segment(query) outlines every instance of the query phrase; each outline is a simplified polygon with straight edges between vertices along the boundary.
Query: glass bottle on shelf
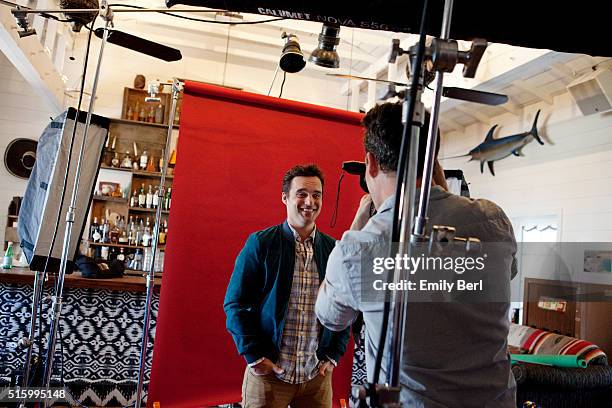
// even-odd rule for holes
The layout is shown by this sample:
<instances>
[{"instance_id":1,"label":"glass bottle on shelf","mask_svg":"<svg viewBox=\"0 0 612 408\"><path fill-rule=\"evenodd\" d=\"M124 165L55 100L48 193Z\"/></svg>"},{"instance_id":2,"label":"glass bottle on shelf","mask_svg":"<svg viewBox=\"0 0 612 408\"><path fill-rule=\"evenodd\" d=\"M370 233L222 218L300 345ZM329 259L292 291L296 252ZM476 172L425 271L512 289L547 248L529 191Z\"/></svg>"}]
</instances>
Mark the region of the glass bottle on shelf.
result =
<instances>
[{"instance_id":1,"label":"glass bottle on shelf","mask_svg":"<svg viewBox=\"0 0 612 408\"><path fill-rule=\"evenodd\" d=\"M146 208L148 209L152 208L153 198L152 185L149 184L148 189L146 196Z\"/></svg>"},{"instance_id":2,"label":"glass bottle on shelf","mask_svg":"<svg viewBox=\"0 0 612 408\"><path fill-rule=\"evenodd\" d=\"M98 243L102 241L101 227L102 226L98 225L93 232L91 238L94 243Z\"/></svg>"},{"instance_id":3,"label":"glass bottle on shelf","mask_svg":"<svg viewBox=\"0 0 612 408\"><path fill-rule=\"evenodd\" d=\"M131 215L130 220L130 222L128 240L128 245L136 245L136 227L133 219Z\"/></svg>"},{"instance_id":4,"label":"glass bottle on shelf","mask_svg":"<svg viewBox=\"0 0 612 408\"><path fill-rule=\"evenodd\" d=\"M165 149L162 149L159 161L159 172L161 172L163 171L164 157L165 153Z\"/></svg>"},{"instance_id":5,"label":"glass bottle on shelf","mask_svg":"<svg viewBox=\"0 0 612 408\"><path fill-rule=\"evenodd\" d=\"M150 220L147 216L146 225L144 229L142 240L142 245L146 247L150 246L152 237L151 233Z\"/></svg>"},{"instance_id":6,"label":"glass bottle on shelf","mask_svg":"<svg viewBox=\"0 0 612 408\"><path fill-rule=\"evenodd\" d=\"M160 245L164 245L166 241L166 232L164 227L160 225L160 227L158 237L158 241Z\"/></svg>"},{"instance_id":7,"label":"glass bottle on shelf","mask_svg":"<svg viewBox=\"0 0 612 408\"><path fill-rule=\"evenodd\" d=\"M132 105L128 106L128 108L125 119L127 119L131 120L133 116L133 110L131 106Z\"/></svg>"},{"instance_id":8,"label":"glass bottle on shelf","mask_svg":"<svg viewBox=\"0 0 612 408\"><path fill-rule=\"evenodd\" d=\"M3 258L2 267L4 269L10 269L12 268L13 256L13 242L9 241Z\"/></svg>"},{"instance_id":9,"label":"glass bottle on shelf","mask_svg":"<svg viewBox=\"0 0 612 408\"><path fill-rule=\"evenodd\" d=\"M139 119L139 111L140 113L139 107L139 103L137 102L134 111L133 109L132 117L129 119L136 121L140 120Z\"/></svg>"},{"instance_id":10,"label":"glass bottle on shelf","mask_svg":"<svg viewBox=\"0 0 612 408\"><path fill-rule=\"evenodd\" d=\"M146 171L151 172L155 172L156 170L154 162L154 159L152 155L151 155L149 159L149 161L146 167Z\"/></svg>"},{"instance_id":11,"label":"glass bottle on shelf","mask_svg":"<svg viewBox=\"0 0 612 408\"><path fill-rule=\"evenodd\" d=\"M99 226L98 222L97 221L97 217L94 217L94 221L91 223L90 227L89 240L94 240L94 235L97 230Z\"/></svg>"},{"instance_id":12,"label":"glass bottle on shelf","mask_svg":"<svg viewBox=\"0 0 612 408\"><path fill-rule=\"evenodd\" d=\"M150 123L155 123L155 107L153 106L151 106L148 113L147 118L147 122Z\"/></svg>"},{"instance_id":13,"label":"glass bottle on shelf","mask_svg":"<svg viewBox=\"0 0 612 408\"><path fill-rule=\"evenodd\" d=\"M152 204L152 208L157 209L157 208L159 204L159 190L157 186L156 185L155 190L153 195Z\"/></svg>"},{"instance_id":14,"label":"glass bottle on shelf","mask_svg":"<svg viewBox=\"0 0 612 408\"><path fill-rule=\"evenodd\" d=\"M127 168L131 169L132 167L132 160L129 151L126 151L125 157L124 158L121 164L121 168Z\"/></svg>"},{"instance_id":15,"label":"glass bottle on shelf","mask_svg":"<svg viewBox=\"0 0 612 408\"><path fill-rule=\"evenodd\" d=\"M144 223L142 219L141 217L136 230L136 241L135 239L136 244L134 245L139 246L140 246L142 242L142 238L144 230Z\"/></svg>"},{"instance_id":16,"label":"glass bottle on shelf","mask_svg":"<svg viewBox=\"0 0 612 408\"><path fill-rule=\"evenodd\" d=\"M118 260L124 262L125 260L125 256L124 249L122 246L119 251L119 253L116 258Z\"/></svg>"},{"instance_id":17,"label":"glass bottle on shelf","mask_svg":"<svg viewBox=\"0 0 612 408\"><path fill-rule=\"evenodd\" d=\"M135 189L130 199L130 207L137 207L138 205L138 193Z\"/></svg>"},{"instance_id":18,"label":"glass bottle on shelf","mask_svg":"<svg viewBox=\"0 0 612 408\"><path fill-rule=\"evenodd\" d=\"M147 117L144 106L143 106L140 111L138 115L138 120L144 122L145 122Z\"/></svg>"},{"instance_id":19,"label":"glass bottle on shelf","mask_svg":"<svg viewBox=\"0 0 612 408\"><path fill-rule=\"evenodd\" d=\"M145 207L146 203L145 185L143 182L141 187L138 198L138 207L143 208Z\"/></svg>"},{"instance_id":20,"label":"glass bottle on shelf","mask_svg":"<svg viewBox=\"0 0 612 408\"><path fill-rule=\"evenodd\" d=\"M105 243L109 243L110 241L110 225L109 220L104 221L103 219L102 234L102 242Z\"/></svg>"},{"instance_id":21,"label":"glass bottle on shelf","mask_svg":"<svg viewBox=\"0 0 612 408\"><path fill-rule=\"evenodd\" d=\"M148 160L147 151L143 149L143 151L140 157L139 163L140 167L140 169L145 170L147 166Z\"/></svg>"},{"instance_id":22,"label":"glass bottle on shelf","mask_svg":"<svg viewBox=\"0 0 612 408\"><path fill-rule=\"evenodd\" d=\"M170 211L171 201L171 187L168 187L168 189L165 195L164 201L164 205L163 209L166 211Z\"/></svg>"},{"instance_id":23,"label":"glass bottle on shelf","mask_svg":"<svg viewBox=\"0 0 612 408\"><path fill-rule=\"evenodd\" d=\"M100 257L105 260L108 260L109 256L109 247L107 246L102 246L101 248L101 252Z\"/></svg>"},{"instance_id":24,"label":"glass bottle on shelf","mask_svg":"<svg viewBox=\"0 0 612 408\"><path fill-rule=\"evenodd\" d=\"M164 123L163 122L163 108L162 104L159 104L156 109L155 112L155 123L160 124Z\"/></svg>"},{"instance_id":25,"label":"glass bottle on shelf","mask_svg":"<svg viewBox=\"0 0 612 408\"><path fill-rule=\"evenodd\" d=\"M111 167L119 167L120 162L118 152L114 152L113 158L111 160Z\"/></svg>"}]
</instances>

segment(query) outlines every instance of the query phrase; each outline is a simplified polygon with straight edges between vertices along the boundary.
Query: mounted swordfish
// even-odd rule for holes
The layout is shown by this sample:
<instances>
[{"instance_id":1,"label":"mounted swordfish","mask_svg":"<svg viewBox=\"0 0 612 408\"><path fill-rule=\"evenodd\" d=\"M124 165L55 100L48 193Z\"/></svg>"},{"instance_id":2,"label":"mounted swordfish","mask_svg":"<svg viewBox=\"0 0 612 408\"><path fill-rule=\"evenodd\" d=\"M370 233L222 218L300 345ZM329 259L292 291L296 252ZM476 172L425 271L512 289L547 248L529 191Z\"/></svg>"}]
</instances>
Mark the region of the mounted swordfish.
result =
<instances>
[{"instance_id":1,"label":"mounted swordfish","mask_svg":"<svg viewBox=\"0 0 612 408\"><path fill-rule=\"evenodd\" d=\"M519 134L503 137L496 140L493 136L494 132L498 125L494 125L487 134L484 142L472 149L468 154L460 156L448 157L453 158L471 156L470 161L480 160L480 168L482 174L485 161L486 162L492 175L494 176L494 162L506 158L512 154L516 156L522 156L521 150L534 139L538 141L539 144L544 145L538 134L537 127L537 123L540 112L538 109L531 130Z\"/></svg>"}]
</instances>

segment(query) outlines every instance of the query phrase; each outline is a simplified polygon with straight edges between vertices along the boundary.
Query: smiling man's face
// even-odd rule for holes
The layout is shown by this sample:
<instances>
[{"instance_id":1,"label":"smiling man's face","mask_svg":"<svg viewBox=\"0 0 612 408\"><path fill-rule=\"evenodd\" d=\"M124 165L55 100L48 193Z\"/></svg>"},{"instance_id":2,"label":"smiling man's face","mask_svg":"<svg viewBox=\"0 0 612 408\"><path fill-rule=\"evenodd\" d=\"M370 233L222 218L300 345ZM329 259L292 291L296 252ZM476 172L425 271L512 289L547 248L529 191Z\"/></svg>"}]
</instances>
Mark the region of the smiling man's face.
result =
<instances>
[{"instance_id":1,"label":"smiling man's face","mask_svg":"<svg viewBox=\"0 0 612 408\"><path fill-rule=\"evenodd\" d=\"M289 191L288 193L282 192L282 200L287 208L287 219L290 225L295 229L299 229L308 228L314 225L316 219L320 212L322 204L322 184L320 179L315 176L303 177L305 176L297 176L292 179Z\"/></svg>"}]
</instances>

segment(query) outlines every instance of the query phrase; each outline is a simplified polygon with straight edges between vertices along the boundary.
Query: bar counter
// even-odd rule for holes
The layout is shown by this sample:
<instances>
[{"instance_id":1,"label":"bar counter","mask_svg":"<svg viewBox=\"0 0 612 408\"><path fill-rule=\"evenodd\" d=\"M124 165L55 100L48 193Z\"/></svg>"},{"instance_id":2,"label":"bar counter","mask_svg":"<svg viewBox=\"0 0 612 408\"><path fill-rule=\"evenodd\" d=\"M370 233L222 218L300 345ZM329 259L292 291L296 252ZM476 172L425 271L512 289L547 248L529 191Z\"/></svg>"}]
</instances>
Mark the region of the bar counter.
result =
<instances>
[{"instance_id":1,"label":"bar counter","mask_svg":"<svg viewBox=\"0 0 612 408\"><path fill-rule=\"evenodd\" d=\"M79 272L66 275L52 383L58 385L63 374L64 384L74 397L87 406L127 406L134 402L138 372L145 302L146 280L143 276L127 276L109 279L84 279ZM26 353L17 347L19 340L29 334L34 273L27 268L13 268L9 270L0 270L0 387L10 384L20 372ZM152 302L148 350L146 356L145 391L148 381L155 334L161 279L156 277ZM48 277L43 294L42 317L42 339L48 339L49 315L54 278ZM41 336L35 335L36 343ZM48 348L43 344L43 353ZM37 345L33 353L38 354Z\"/></svg>"},{"instance_id":2,"label":"bar counter","mask_svg":"<svg viewBox=\"0 0 612 408\"><path fill-rule=\"evenodd\" d=\"M99 279L83 278L80 272L74 272L71 274L67 274L65 278L65 287L76 288L94 288L116 290L122 290L132 292L144 292L146 289L145 271L142 276L131 276L125 275L121 278ZM28 268L14 267L11 269L0 269L0 282L33 284L35 273ZM155 292L158 292L161 285L161 278L155 278ZM53 276L50 276L46 285L51 285L54 281Z\"/></svg>"}]
</instances>

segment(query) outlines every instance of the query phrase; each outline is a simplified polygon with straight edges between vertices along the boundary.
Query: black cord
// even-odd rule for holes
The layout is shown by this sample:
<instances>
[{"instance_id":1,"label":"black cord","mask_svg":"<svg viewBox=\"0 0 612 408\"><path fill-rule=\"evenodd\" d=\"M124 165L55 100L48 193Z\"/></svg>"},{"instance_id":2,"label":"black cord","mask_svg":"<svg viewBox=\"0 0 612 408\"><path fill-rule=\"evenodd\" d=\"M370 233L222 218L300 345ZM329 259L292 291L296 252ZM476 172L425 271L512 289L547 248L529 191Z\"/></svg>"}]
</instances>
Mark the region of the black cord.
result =
<instances>
[{"instance_id":1,"label":"black cord","mask_svg":"<svg viewBox=\"0 0 612 408\"><path fill-rule=\"evenodd\" d=\"M280 89L279 98L282 96L283 90L283 89L285 82L287 74L288 73L284 71L283 77L283 81L282 81Z\"/></svg>"},{"instance_id":2,"label":"black cord","mask_svg":"<svg viewBox=\"0 0 612 408\"><path fill-rule=\"evenodd\" d=\"M193 21L209 23L215 24L230 25L247 25L258 24L276 21L285 20L285 18L276 18L256 21L246 22L224 22L207 20L189 17L178 15L171 12L158 11L157 13L168 15L172 17ZM118 7L122 7L138 9L147 9L147 7L138 6L125 4L111 4L108 6ZM204 12L217 13L218 11L202 11Z\"/></svg>"},{"instance_id":3,"label":"black cord","mask_svg":"<svg viewBox=\"0 0 612 408\"><path fill-rule=\"evenodd\" d=\"M338 182L338 186L337 191L336 200L334 209L330 223L330 228L334 228L336 224L337 220L338 210L339 206L340 192L341 183L346 173L343 171Z\"/></svg>"},{"instance_id":4,"label":"black cord","mask_svg":"<svg viewBox=\"0 0 612 408\"><path fill-rule=\"evenodd\" d=\"M397 173L397 181L392 229L392 238L391 243L398 241L400 232L399 220L400 216L399 207L399 199L402 192L402 188L405 170L406 171L410 131L412 128L417 92L425 49L428 4L428 0L424 0L419 33L420 33L419 42L410 90L410 98L408 102L408 114L404 125ZM390 294L389 291L385 291L385 300L383 314L381 333L375 362L373 384L377 384L379 381L383 358L391 306ZM387 274L387 281L391 281L391 270ZM404 205L413 205L413 203L404 203Z\"/></svg>"}]
</instances>

